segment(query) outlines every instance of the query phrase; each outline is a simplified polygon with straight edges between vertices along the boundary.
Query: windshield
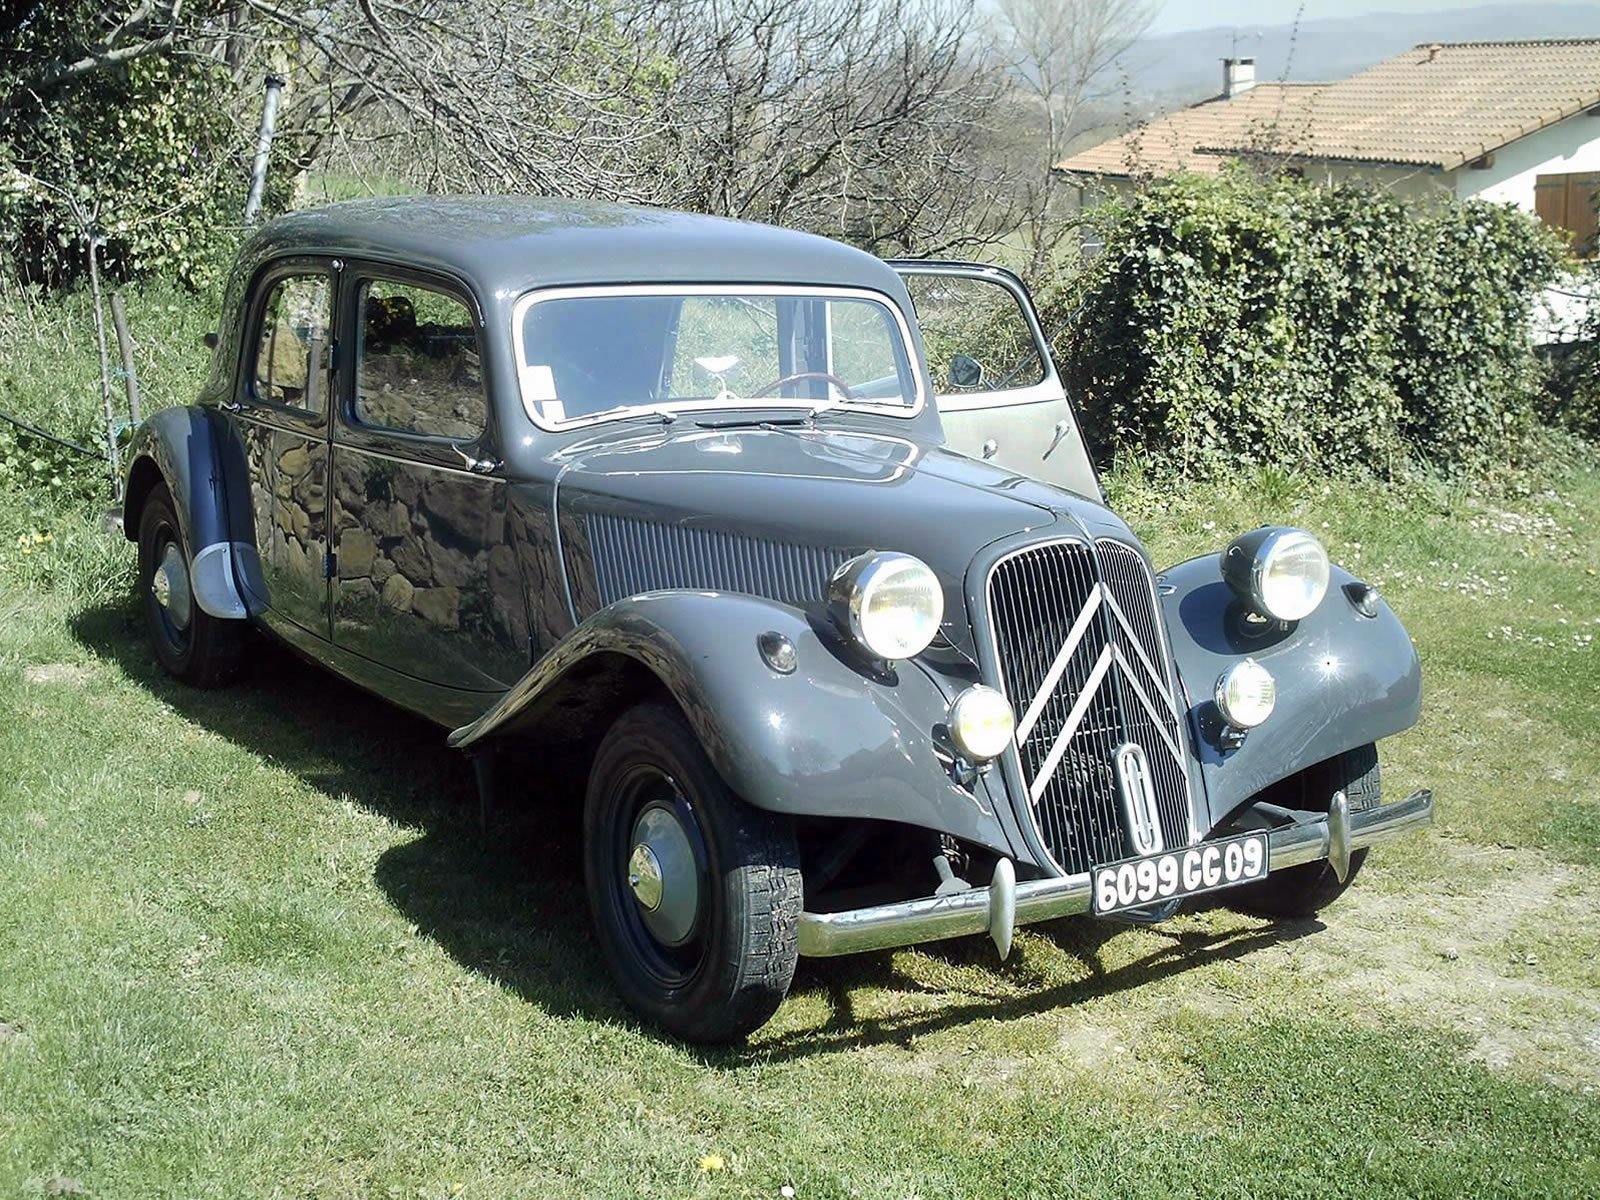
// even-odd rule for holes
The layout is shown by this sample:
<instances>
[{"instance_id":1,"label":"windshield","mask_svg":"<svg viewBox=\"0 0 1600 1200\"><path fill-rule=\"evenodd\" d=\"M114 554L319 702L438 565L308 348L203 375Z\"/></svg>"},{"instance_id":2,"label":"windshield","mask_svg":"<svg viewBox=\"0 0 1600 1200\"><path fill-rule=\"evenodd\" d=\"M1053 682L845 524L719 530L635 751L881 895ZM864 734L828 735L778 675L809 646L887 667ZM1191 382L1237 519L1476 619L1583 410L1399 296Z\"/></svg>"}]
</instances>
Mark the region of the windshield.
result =
<instances>
[{"instance_id":1,"label":"windshield","mask_svg":"<svg viewBox=\"0 0 1600 1200\"><path fill-rule=\"evenodd\" d=\"M907 415L919 410L921 398L903 317L875 293L837 289L740 288L570 289L530 294L520 302L513 317L523 405L536 425L552 428L634 413L734 407L826 407L846 405Z\"/></svg>"}]
</instances>

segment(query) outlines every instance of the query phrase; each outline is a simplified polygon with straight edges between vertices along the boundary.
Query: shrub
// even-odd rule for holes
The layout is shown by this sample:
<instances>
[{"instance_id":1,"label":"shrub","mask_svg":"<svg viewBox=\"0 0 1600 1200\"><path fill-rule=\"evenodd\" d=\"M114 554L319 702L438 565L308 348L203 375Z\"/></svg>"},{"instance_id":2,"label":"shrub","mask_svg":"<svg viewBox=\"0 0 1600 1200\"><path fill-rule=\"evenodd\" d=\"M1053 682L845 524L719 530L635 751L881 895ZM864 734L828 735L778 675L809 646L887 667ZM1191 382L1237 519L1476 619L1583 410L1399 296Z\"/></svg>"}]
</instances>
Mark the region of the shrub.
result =
<instances>
[{"instance_id":1,"label":"shrub","mask_svg":"<svg viewBox=\"0 0 1600 1200\"><path fill-rule=\"evenodd\" d=\"M1416 208L1388 193L1355 186L1325 188L1286 178L1263 180L1238 169L1214 177L1178 176L1095 211L1106 245L1073 282L1046 295L1051 328L1072 311L1055 346L1101 458L1136 449L1193 472L1241 465L1396 470L1410 458L1448 470L1471 468L1501 455L1531 422L1540 379L1527 334L1531 299L1561 268L1559 243L1519 211L1477 202Z\"/></svg>"}]
</instances>

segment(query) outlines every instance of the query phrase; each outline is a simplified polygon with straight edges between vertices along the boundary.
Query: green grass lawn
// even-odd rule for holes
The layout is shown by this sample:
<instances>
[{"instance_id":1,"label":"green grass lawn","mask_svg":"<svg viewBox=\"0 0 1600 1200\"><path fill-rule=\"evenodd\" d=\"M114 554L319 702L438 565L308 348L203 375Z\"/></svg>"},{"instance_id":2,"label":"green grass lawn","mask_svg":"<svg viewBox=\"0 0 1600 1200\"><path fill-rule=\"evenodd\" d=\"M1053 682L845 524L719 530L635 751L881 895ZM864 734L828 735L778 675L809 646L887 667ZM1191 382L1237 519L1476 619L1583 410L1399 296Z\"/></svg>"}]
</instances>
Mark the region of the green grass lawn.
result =
<instances>
[{"instance_id":1,"label":"green grass lawn","mask_svg":"<svg viewBox=\"0 0 1600 1200\"><path fill-rule=\"evenodd\" d=\"M557 767L530 770L519 806L482 837L468 771L435 731L266 647L246 682L222 694L188 692L155 671L128 600L131 553L82 517L44 517L0 497L0 972L0 1197L72 1191L107 1197L769 1196L827 1197L1600 1195L1600 704L1595 643L1600 637L1600 475L1559 470L1526 495L1492 498L1465 489L1308 484L1270 475L1249 486L1171 491L1125 475L1113 491L1162 561L1205 550L1260 520L1294 520L1319 531L1341 561L1379 581L1417 638L1428 682L1423 725L1384 748L1387 790L1437 789L1441 820L1431 834L1376 850L1357 888L1320 921L1277 927L1214 907L1150 929L1075 920L1022 931L1006 965L983 940L803 965L791 999L748 1046L713 1053L675 1044L637 1025L613 997L587 929L578 856L575 780Z\"/></svg>"}]
</instances>

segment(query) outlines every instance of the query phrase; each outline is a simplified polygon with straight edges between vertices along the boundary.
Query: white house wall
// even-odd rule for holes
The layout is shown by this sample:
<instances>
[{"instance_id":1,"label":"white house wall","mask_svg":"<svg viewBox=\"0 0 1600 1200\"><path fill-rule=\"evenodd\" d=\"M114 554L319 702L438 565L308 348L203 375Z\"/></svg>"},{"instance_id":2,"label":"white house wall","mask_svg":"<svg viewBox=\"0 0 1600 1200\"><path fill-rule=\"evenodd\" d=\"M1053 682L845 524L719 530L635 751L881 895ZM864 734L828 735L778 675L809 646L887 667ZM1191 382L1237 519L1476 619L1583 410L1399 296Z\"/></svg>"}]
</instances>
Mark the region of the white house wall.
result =
<instances>
[{"instance_id":1,"label":"white house wall","mask_svg":"<svg viewBox=\"0 0 1600 1200\"><path fill-rule=\"evenodd\" d=\"M1485 169L1462 168L1456 172L1455 194L1460 199L1475 198L1514 205L1532 213L1535 207L1534 190L1537 175L1600 170L1600 118L1579 114L1538 131L1495 151L1493 164Z\"/></svg>"}]
</instances>

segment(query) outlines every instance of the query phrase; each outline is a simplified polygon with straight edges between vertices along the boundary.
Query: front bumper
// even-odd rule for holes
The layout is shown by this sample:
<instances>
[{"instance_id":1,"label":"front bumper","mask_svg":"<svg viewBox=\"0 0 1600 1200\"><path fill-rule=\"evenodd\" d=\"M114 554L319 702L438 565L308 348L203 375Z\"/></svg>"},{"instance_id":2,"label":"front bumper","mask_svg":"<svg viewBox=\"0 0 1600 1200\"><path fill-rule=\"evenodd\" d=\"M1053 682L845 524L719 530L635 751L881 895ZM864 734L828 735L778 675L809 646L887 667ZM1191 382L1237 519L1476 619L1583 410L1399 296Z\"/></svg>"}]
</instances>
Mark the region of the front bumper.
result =
<instances>
[{"instance_id":1,"label":"front bumper","mask_svg":"<svg viewBox=\"0 0 1600 1200\"><path fill-rule=\"evenodd\" d=\"M1006 956L1014 927L1086 912L1091 908L1090 874L1017 882L1010 860L1001 859L990 886L951 894L834 913L802 913L798 933L800 954L814 957L835 956L987 933ZM1433 799L1431 791L1421 789L1404 800L1355 813L1349 812L1342 793L1336 794L1327 817L1270 830L1270 867L1274 871L1327 858L1341 879L1345 878L1352 852L1432 823Z\"/></svg>"}]
</instances>

